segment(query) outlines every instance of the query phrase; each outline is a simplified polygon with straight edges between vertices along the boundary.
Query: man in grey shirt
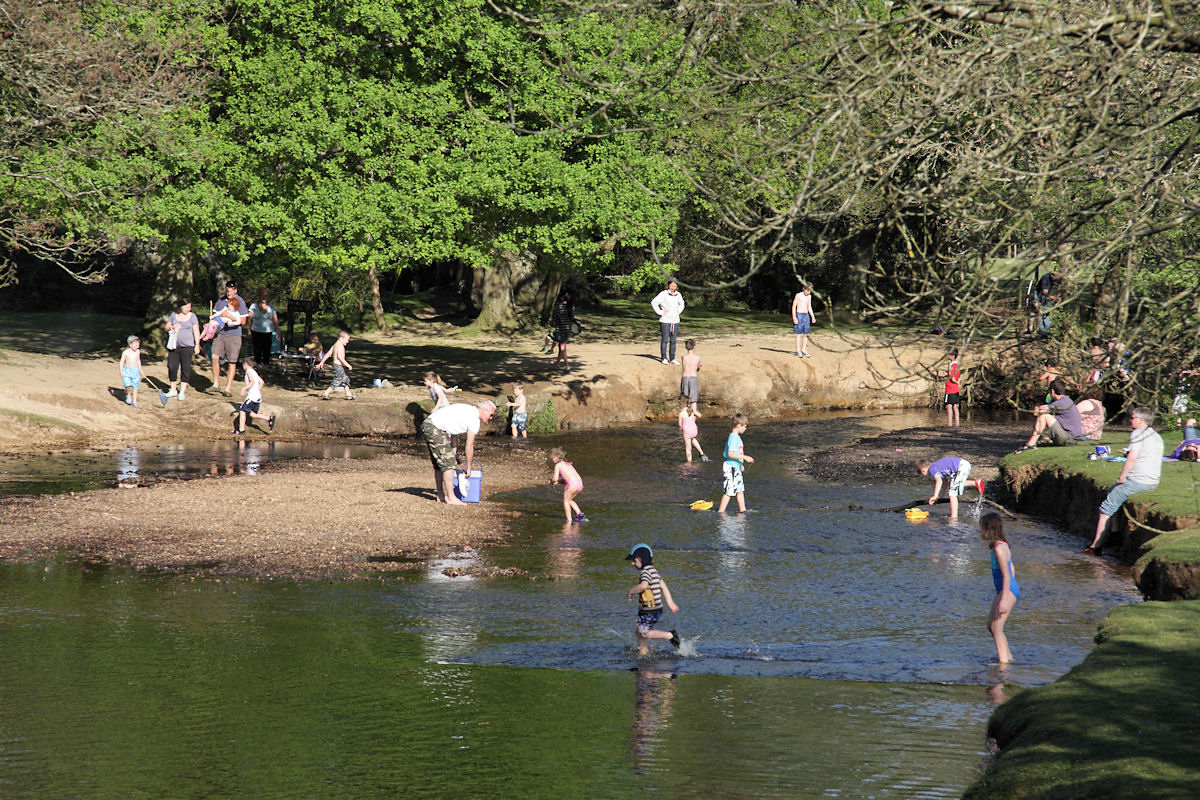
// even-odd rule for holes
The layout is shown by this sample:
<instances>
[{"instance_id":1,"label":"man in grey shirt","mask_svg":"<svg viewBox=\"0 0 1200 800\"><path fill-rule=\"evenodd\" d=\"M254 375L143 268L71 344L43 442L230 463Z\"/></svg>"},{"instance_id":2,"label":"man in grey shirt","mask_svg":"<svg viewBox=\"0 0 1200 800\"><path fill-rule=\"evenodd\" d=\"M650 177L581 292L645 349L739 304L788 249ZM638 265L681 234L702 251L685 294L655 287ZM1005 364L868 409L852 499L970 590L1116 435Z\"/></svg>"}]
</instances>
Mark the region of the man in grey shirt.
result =
<instances>
[{"instance_id":1,"label":"man in grey shirt","mask_svg":"<svg viewBox=\"0 0 1200 800\"><path fill-rule=\"evenodd\" d=\"M1050 383L1049 392L1052 403L1037 406L1034 411L1037 416L1033 433L1024 446L1017 451L1036 449L1040 442L1047 441L1055 445L1068 446L1076 443L1077 439L1083 435L1082 421L1078 410L1071 398L1066 395L1067 388L1062 378L1056 378Z\"/></svg>"},{"instance_id":2,"label":"man in grey shirt","mask_svg":"<svg viewBox=\"0 0 1200 800\"><path fill-rule=\"evenodd\" d=\"M1125 461L1119 477L1100 506L1100 513L1093 541L1083 552L1096 555L1100 553L1102 539L1107 523L1130 495L1155 489L1160 482L1164 445L1161 436L1150 427L1154 420L1153 412L1143 406L1132 410L1130 442Z\"/></svg>"}]
</instances>

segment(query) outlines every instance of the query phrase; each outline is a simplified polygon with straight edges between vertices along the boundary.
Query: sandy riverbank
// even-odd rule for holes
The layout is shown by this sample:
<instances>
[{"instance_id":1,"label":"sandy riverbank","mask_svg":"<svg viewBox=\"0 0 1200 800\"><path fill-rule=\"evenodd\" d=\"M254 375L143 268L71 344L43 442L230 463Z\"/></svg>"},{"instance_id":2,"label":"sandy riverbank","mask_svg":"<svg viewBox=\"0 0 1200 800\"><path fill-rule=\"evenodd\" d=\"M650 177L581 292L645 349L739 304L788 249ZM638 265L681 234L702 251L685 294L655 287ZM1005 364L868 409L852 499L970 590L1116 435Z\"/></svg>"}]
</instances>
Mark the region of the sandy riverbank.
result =
<instances>
[{"instance_id":1,"label":"sandy riverbank","mask_svg":"<svg viewBox=\"0 0 1200 800\"><path fill-rule=\"evenodd\" d=\"M347 459L274 463L257 475L238 475L209 480L167 481L135 488L116 488L66 495L12 498L0 505L0 559L30 561L52 557L61 549L69 549L73 557L91 561L127 563L142 568L247 575L263 578L336 576L346 578L411 568L416 561L455 549L503 540L513 515L492 502L452 507L433 501L431 468L423 448L411 447L405 452L364 460ZM480 443L476 459L486 468L484 489L487 495L541 483L550 477L544 453L539 448Z\"/></svg>"},{"instance_id":2,"label":"sandy riverbank","mask_svg":"<svg viewBox=\"0 0 1200 800\"><path fill-rule=\"evenodd\" d=\"M681 368L658 363L656 342L580 341L571 345L572 372L560 373L540 354L533 338L423 336L411 334L355 336L348 350L357 400L321 400L327 377L308 383L298 370L266 369L263 411L278 416L275 436L410 436L430 397L420 381L426 369L438 370L448 384L462 387L453 400L471 402L510 395L513 381L523 380L535 412L552 402L551 427L563 430L594 429L674 417ZM142 382L140 408L125 406L115 353L49 353L9 350L0 357L0 450L25 450L30 447L128 443L230 435L241 382L234 383L232 398L211 390L211 368L197 370L185 402L173 399L163 408L154 389ZM840 338L830 335L812 345L812 358L800 359L785 350L787 337L732 335L702 339L701 401L708 418L744 411L760 418L837 408L882 409L928 405L933 395L924 365L939 363L944 340L927 346L915 338L904 345L861 337ZM147 354L144 372L155 387L165 387L166 368L162 360ZM373 388L373 380L387 378L391 388ZM500 413L492 429L500 433L506 421Z\"/></svg>"}]
</instances>

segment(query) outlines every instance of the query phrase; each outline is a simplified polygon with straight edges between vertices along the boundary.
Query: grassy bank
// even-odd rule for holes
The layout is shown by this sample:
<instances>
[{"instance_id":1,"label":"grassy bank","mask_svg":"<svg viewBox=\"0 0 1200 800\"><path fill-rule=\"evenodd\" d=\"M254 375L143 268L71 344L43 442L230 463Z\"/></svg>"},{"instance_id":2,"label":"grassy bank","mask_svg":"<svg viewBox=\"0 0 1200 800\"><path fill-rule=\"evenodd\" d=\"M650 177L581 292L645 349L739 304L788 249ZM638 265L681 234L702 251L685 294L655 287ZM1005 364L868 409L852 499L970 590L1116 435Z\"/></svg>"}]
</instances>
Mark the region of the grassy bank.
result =
<instances>
[{"instance_id":1,"label":"grassy bank","mask_svg":"<svg viewBox=\"0 0 1200 800\"><path fill-rule=\"evenodd\" d=\"M1068 798L1127 800L1200 797L1200 771L1197 767L1194 741L1200 714L1200 601L1153 603L1116 608L1100 626L1095 649L1084 662L1054 684L1022 692L1000 706L989 723L989 734L1003 749L986 773L965 793L966 800L1064 800Z\"/></svg>"},{"instance_id":2,"label":"grassy bank","mask_svg":"<svg viewBox=\"0 0 1200 800\"><path fill-rule=\"evenodd\" d=\"M1007 456L1001 464L1008 473L1015 473L1022 468L1033 467L1038 469L1057 468L1088 477L1105 490L1115 482L1123 466L1121 462L1091 461L1086 457L1093 447L1080 445L1067 447L1044 447ZM1156 490L1135 496L1138 502L1152 504L1158 514L1168 517L1184 519L1200 518L1200 464L1193 462L1164 462L1160 484ZM1098 444L1108 444L1116 455L1128 445L1128 431L1107 432ZM1182 440L1181 431L1161 431L1167 456ZM1090 525L1096 524L1094 513Z\"/></svg>"},{"instance_id":3,"label":"grassy bank","mask_svg":"<svg viewBox=\"0 0 1200 800\"><path fill-rule=\"evenodd\" d=\"M1021 692L995 711L988 730L1002 751L965 795L968 800L1026 800L1188 798L1200 797L1200 775L1193 742L1200 715L1200 600L1149 603L1115 608L1099 626L1096 647L1085 661L1052 685ZM1196 524L1200 467L1194 464L1166 462L1158 490L1137 495L1129 502L1135 522L1152 518L1166 533L1156 534L1118 515L1116 536L1139 542L1133 573L1140 590L1150 598L1195 598L1200 586L1200 530L1185 528ZM1084 447L1038 449L1005 457L1000 470L1021 509L1055 517L1081 533L1095 529L1098 501L1120 473L1121 464L1087 460ZM1128 440L1123 433L1104 437L1116 449ZM1168 451L1181 439L1179 432L1163 434Z\"/></svg>"}]
</instances>

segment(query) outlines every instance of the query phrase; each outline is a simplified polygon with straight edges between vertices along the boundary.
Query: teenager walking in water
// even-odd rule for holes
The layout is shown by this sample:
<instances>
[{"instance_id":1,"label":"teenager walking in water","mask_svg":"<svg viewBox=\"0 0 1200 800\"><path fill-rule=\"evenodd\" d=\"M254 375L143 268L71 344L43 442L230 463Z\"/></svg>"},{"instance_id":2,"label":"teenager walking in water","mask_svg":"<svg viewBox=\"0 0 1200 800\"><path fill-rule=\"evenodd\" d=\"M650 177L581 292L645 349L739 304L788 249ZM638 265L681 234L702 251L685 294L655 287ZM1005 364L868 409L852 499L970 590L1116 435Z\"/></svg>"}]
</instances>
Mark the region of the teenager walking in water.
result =
<instances>
[{"instance_id":1,"label":"teenager walking in water","mask_svg":"<svg viewBox=\"0 0 1200 800\"><path fill-rule=\"evenodd\" d=\"M1020 596L1020 589L1015 577L1010 548L1005 537L1002 520L997 513L988 513L981 518L980 523L981 539L987 543L991 551L990 561L996 595L991 604L988 628L993 637L1000 663L1005 664L1013 662L1004 629L1005 622Z\"/></svg>"}]
</instances>

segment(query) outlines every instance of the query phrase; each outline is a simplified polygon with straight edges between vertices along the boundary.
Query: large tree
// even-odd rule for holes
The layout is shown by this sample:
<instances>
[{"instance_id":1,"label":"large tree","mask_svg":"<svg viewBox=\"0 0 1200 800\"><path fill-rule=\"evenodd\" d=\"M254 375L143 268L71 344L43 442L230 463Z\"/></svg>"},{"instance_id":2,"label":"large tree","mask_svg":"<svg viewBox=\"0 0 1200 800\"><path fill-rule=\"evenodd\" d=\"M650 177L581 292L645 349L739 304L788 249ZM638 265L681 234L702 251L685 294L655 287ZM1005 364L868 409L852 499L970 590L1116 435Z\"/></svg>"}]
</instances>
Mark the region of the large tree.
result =
<instances>
[{"instance_id":1,"label":"large tree","mask_svg":"<svg viewBox=\"0 0 1200 800\"><path fill-rule=\"evenodd\" d=\"M222 77L213 85L211 105L215 134L229 145L222 159L205 168L205 178L235 199L236 213L221 220L218 246L243 272L302 291L341 292L353 303L385 273L455 259L476 270L496 269L499 302L484 302L486 323L501 326L514 323L513 291L530 272L585 270L605 262L615 240L640 242L655 234L669 239L675 198L684 186L633 134L599 138L586 128L565 130L546 121L567 116L573 97L546 67L549 41L472 0L425 0L403 4L361 0L325 6L291 0L245 0L231 25L229 47L215 58ZM593 33L588 41L614 33L608 30Z\"/></svg>"},{"instance_id":2,"label":"large tree","mask_svg":"<svg viewBox=\"0 0 1200 800\"><path fill-rule=\"evenodd\" d=\"M650 18L677 32L673 69L657 61L608 81L592 80L579 98L584 110L622 120L625 129L680 131L674 159L710 212L706 238L714 254L752 248L759 257L739 261L746 274L802 237L839 261L865 315L897 322L935 319L974 336L1012 337L1002 314L1016 293L998 277L1061 269L1072 289L1063 311L1099 299L1100 314L1081 308L1077 318L1099 324L1101 334L1185 361L1194 355L1195 308L1145 270L1169 263L1177 285L1196 285L1197 216L1200 212L1200 81L1200 12L1194 4L1075 2L1037 0L951 3L727 0L664 4L648 0L616 4L583 1L509 8L510 14L547 33L562 25L591 26L595 17L633 30ZM579 86L586 73L570 63L563 71L564 86ZM1136 287L1151 293L1139 305Z\"/></svg>"},{"instance_id":3,"label":"large tree","mask_svg":"<svg viewBox=\"0 0 1200 800\"><path fill-rule=\"evenodd\" d=\"M87 3L54 3L35 0L8 0L0 6L0 259L0 286L18 279L17 260L25 257L57 264L83 283L104 280L107 255L124 248L131 239L153 236L154 228L142 202L171 178L162 168L163 156L191 147L177 123L179 113L188 111L201 97L208 75L201 58L208 31L204 3L151 0L97 0Z\"/></svg>"}]
</instances>

